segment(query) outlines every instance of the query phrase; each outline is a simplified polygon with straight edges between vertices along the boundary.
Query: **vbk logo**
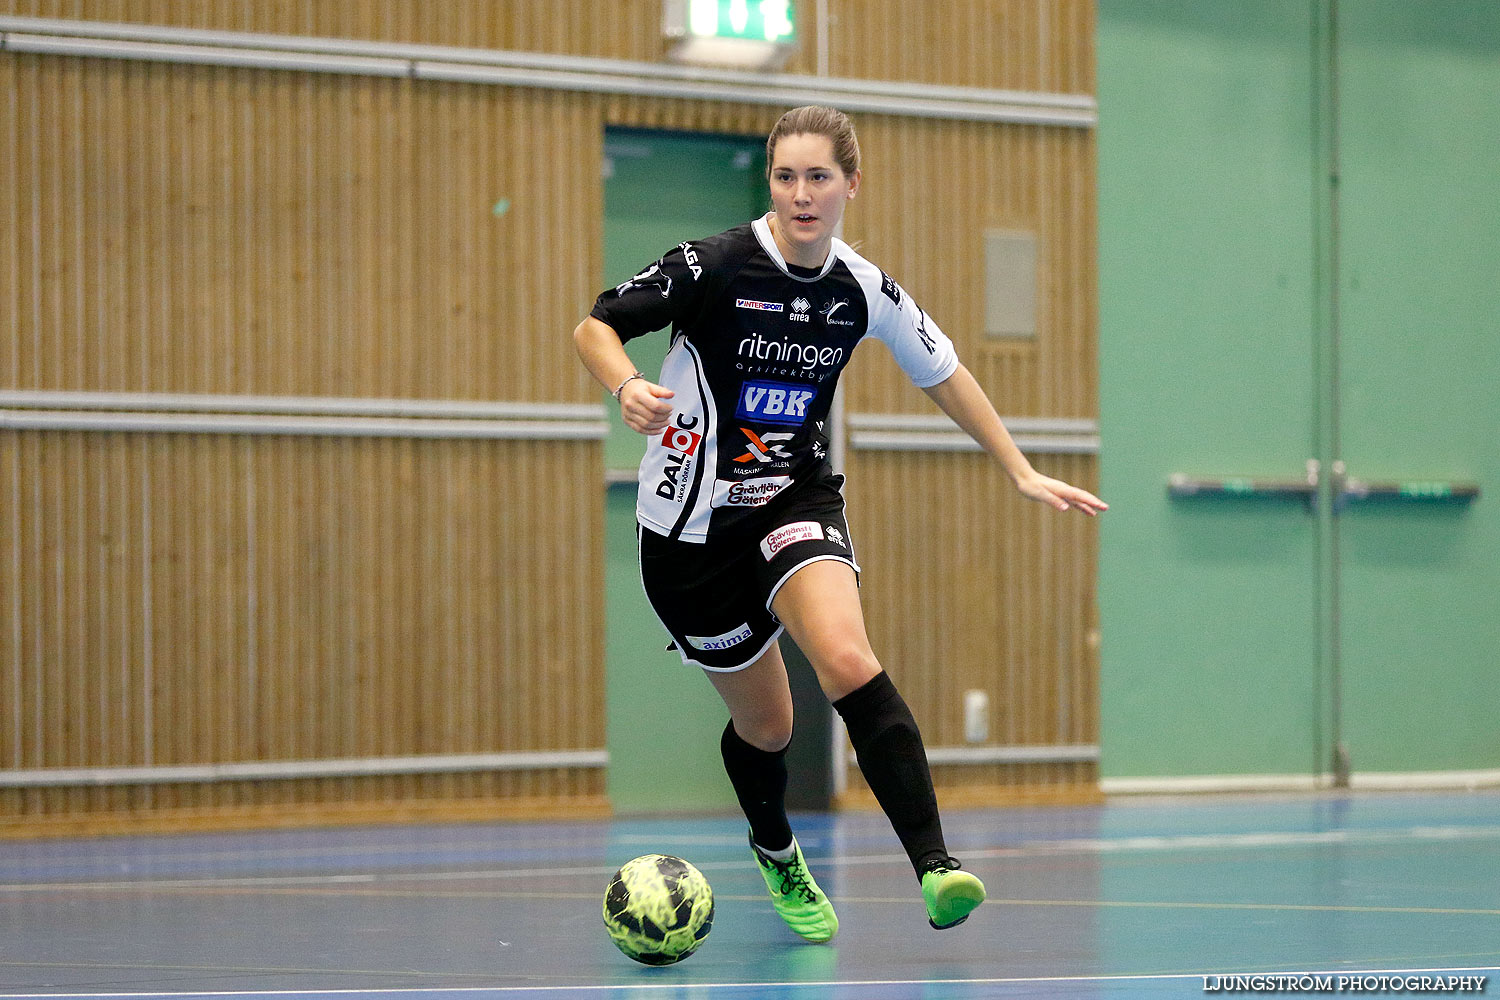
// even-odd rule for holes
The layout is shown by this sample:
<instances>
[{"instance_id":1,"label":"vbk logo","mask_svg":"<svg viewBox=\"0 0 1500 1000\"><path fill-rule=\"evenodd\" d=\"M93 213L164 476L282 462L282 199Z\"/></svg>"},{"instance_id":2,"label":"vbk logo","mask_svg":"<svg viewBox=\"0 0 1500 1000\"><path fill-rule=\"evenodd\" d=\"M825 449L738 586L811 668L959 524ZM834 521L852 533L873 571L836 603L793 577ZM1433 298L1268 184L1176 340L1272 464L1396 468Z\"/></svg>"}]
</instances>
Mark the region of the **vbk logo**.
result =
<instances>
[{"instance_id":1,"label":"vbk logo","mask_svg":"<svg viewBox=\"0 0 1500 1000\"><path fill-rule=\"evenodd\" d=\"M737 417L747 420L781 424L800 425L806 420L808 406L816 396L816 390L793 384L774 382L751 381L743 383L736 412Z\"/></svg>"}]
</instances>

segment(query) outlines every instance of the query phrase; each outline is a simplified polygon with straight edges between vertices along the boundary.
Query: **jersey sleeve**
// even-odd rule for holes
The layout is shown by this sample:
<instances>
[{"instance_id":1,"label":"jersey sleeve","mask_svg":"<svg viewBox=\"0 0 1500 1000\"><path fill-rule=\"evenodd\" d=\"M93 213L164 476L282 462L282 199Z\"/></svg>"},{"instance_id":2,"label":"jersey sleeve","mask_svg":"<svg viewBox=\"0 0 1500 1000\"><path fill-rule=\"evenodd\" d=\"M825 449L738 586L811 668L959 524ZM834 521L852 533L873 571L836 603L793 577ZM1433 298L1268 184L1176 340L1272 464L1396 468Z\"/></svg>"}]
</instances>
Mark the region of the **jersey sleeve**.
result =
<instances>
[{"instance_id":1,"label":"jersey sleeve","mask_svg":"<svg viewBox=\"0 0 1500 1000\"><path fill-rule=\"evenodd\" d=\"M623 283L600 294L590 314L613 328L624 342L668 326L696 310L702 302L705 264L703 252L692 243L683 243L669 251L654 263Z\"/></svg>"},{"instance_id":2,"label":"jersey sleeve","mask_svg":"<svg viewBox=\"0 0 1500 1000\"><path fill-rule=\"evenodd\" d=\"M958 369L959 361L952 342L916 302L890 277L877 269L879 289L868 296L871 303L868 335L876 337L886 344L900 367L917 387L926 388L945 381Z\"/></svg>"}]
</instances>

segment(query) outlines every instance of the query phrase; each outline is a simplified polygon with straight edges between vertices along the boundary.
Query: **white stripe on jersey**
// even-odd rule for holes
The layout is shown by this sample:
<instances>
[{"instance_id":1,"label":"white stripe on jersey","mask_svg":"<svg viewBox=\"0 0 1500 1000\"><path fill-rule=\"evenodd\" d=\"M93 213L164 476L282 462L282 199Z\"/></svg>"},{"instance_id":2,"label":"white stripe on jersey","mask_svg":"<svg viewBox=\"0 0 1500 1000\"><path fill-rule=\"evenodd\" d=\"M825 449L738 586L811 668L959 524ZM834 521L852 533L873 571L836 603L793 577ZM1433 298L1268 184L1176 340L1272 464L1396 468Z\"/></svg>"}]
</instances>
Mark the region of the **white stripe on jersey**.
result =
<instances>
[{"instance_id":1,"label":"white stripe on jersey","mask_svg":"<svg viewBox=\"0 0 1500 1000\"><path fill-rule=\"evenodd\" d=\"M699 543L707 538L718 461L717 420L701 359L686 337L677 337L667 353L658 382L668 387L694 386L691 392L678 388L672 400L674 410L664 434L650 439L638 473L637 520L650 531Z\"/></svg>"},{"instance_id":2,"label":"white stripe on jersey","mask_svg":"<svg viewBox=\"0 0 1500 1000\"><path fill-rule=\"evenodd\" d=\"M926 388L943 382L957 370L959 361L951 341L938 326L897 283L841 240L835 239L831 256L836 255L848 268L860 285L867 303L869 318L866 336L874 336L886 344L899 366L917 387Z\"/></svg>"}]
</instances>

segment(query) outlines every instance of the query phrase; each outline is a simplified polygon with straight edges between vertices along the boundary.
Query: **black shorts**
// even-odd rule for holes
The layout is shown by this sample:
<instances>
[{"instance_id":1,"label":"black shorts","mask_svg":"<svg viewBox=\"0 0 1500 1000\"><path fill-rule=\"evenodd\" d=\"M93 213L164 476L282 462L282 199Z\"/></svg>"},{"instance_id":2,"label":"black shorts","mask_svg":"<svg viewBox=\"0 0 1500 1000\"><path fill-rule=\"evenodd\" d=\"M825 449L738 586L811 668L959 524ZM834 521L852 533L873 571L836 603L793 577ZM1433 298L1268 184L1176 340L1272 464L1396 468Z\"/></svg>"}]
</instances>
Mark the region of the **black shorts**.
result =
<instances>
[{"instance_id":1,"label":"black shorts","mask_svg":"<svg viewBox=\"0 0 1500 1000\"><path fill-rule=\"evenodd\" d=\"M638 525L639 554L642 582L649 601L684 662L715 671L730 672L745 668L760 657L784 630L770 607L781 586L802 566L825 559L847 563L858 573L841 492L842 477L836 476L808 485L791 496L753 530L722 538L711 536L705 544L674 541Z\"/></svg>"}]
</instances>

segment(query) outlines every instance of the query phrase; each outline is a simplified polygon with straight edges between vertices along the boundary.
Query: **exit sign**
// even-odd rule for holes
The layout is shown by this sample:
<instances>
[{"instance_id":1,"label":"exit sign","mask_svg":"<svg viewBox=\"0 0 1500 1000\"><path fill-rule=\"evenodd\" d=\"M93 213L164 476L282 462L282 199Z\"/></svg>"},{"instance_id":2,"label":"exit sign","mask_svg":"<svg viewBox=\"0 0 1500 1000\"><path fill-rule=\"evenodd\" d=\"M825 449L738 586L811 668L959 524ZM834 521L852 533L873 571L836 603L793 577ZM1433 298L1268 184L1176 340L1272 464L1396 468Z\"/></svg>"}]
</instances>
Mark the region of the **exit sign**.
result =
<instances>
[{"instance_id":1,"label":"exit sign","mask_svg":"<svg viewBox=\"0 0 1500 1000\"><path fill-rule=\"evenodd\" d=\"M795 19L794 4L789 0L688 0L687 34L697 37L756 40L777 43L795 42Z\"/></svg>"},{"instance_id":2,"label":"exit sign","mask_svg":"<svg viewBox=\"0 0 1500 1000\"><path fill-rule=\"evenodd\" d=\"M743 68L772 68L783 62L797 44L795 0L664 0L664 29L669 42L669 56L677 61Z\"/></svg>"}]
</instances>

